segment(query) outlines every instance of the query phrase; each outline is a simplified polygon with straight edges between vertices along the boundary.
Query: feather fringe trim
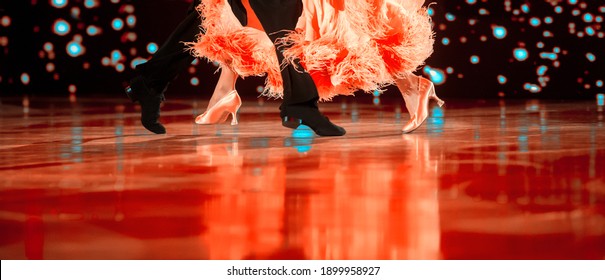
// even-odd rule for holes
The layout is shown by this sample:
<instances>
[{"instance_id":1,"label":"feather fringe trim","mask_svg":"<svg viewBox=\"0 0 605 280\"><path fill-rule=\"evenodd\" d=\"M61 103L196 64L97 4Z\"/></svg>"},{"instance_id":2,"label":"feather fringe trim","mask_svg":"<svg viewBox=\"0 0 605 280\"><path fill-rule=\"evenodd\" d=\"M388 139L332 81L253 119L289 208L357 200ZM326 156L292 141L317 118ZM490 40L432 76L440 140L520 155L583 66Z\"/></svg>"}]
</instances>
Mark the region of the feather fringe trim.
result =
<instances>
[{"instance_id":1,"label":"feather fringe trim","mask_svg":"<svg viewBox=\"0 0 605 280\"><path fill-rule=\"evenodd\" d=\"M198 35L196 42L188 43L188 48L195 56L218 62L224 67L228 67L242 77L267 75L265 83L265 90L261 95L278 98L282 97L283 87L280 69L289 63L295 66L299 64L310 74L317 86L321 101L331 100L335 95L352 95L358 90L370 93L406 78L420 67L433 51L434 37L431 20L422 0L371 0L355 1L333 0L331 9L336 13L333 17L322 15L321 23L313 23L319 19L314 15L321 6L311 7L307 6L299 22L302 27L290 33L276 43L286 58L283 65L279 66L275 52L275 47L263 31L247 27L242 27L231 11L229 4L224 0L204 0L198 9L204 20L201 29L207 33ZM323 0L304 0L306 5L322 5Z\"/></svg>"},{"instance_id":2,"label":"feather fringe trim","mask_svg":"<svg viewBox=\"0 0 605 280\"><path fill-rule=\"evenodd\" d=\"M196 42L186 43L189 51L196 57L204 57L210 61L218 61L222 67L228 67L243 78L250 76L266 76L264 91L260 95L281 99L283 91L283 84L274 46L264 32L253 28L244 28L233 14L229 5L225 0L204 0L197 8L200 15L204 19L201 27L202 31L197 37Z\"/></svg>"}]
</instances>

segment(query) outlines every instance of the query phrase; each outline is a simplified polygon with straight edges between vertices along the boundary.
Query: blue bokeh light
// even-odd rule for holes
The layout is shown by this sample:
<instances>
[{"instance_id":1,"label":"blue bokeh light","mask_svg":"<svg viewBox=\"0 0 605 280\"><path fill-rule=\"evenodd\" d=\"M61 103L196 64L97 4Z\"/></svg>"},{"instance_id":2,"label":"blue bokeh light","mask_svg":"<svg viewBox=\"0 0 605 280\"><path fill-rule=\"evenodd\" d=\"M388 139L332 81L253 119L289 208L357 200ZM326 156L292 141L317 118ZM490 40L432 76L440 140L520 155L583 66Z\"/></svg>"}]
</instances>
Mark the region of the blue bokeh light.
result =
<instances>
[{"instance_id":1,"label":"blue bokeh light","mask_svg":"<svg viewBox=\"0 0 605 280\"><path fill-rule=\"evenodd\" d=\"M134 59L133 59L131 63L131 68L134 69L139 65L146 62L147 60L143 58L138 57Z\"/></svg>"},{"instance_id":2,"label":"blue bokeh light","mask_svg":"<svg viewBox=\"0 0 605 280\"><path fill-rule=\"evenodd\" d=\"M505 27L501 26L494 26L493 29L493 33L494 37L498 39L502 39L506 37L507 33L507 31Z\"/></svg>"},{"instance_id":3,"label":"blue bokeh light","mask_svg":"<svg viewBox=\"0 0 605 280\"><path fill-rule=\"evenodd\" d=\"M590 62L594 62L596 60L596 56L592 53L588 53L587 52L586 57Z\"/></svg>"},{"instance_id":4,"label":"blue bokeh light","mask_svg":"<svg viewBox=\"0 0 605 280\"><path fill-rule=\"evenodd\" d=\"M293 139L292 140L294 147L300 153L302 153L310 151L312 146L315 135L312 129L305 125L301 125L293 131L292 134Z\"/></svg>"},{"instance_id":5,"label":"blue bokeh light","mask_svg":"<svg viewBox=\"0 0 605 280\"><path fill-rule=\"evenodd\" d=\"M113 20L111 25L113 29L118 31L122 29L123 29L124 25L124 21L122 19L118 18L117 18Z\"/></svg>"},{"instance_id":6,"label":"blue bokeh light","mask_svg":"<svg viewBox=\"0 0 605 280\"><path fill-rule=\"evenodd\" d=\"M98 0L85 0L84 3L85 7L90 9L98 6L99 5Z\"/></svg>"},{"instance_id":7,"label":"blue bokeh light","mask_svg":"<svg viewBox=\"0 0 605 280\"><path fill-rule=\"evenodd\" d=\"M537 85L528 83L525 83L524 85L524 89L528 91L533 93L537 93L541 91L541 87Z\"/></svg>"},{"instance_id":8,"label":"blue bokeh light","mask_svg":"<svg viewBox=\"0 0 605 280\"><path fill-rule=\"evenodd\" d=\"M499 83L501 84L505 84L507 82L507 78L506 77L502 75L498 75L497 78Z\"/></svg>"},{"instance_id":9,"label":"blue bokeh light","mask_svg":"<svg viewBox=\"0 0 605 280\"><path fill-rule=\"evenodd\" d=\"M152 42L147 45L147 49L148 53L153 54L158 50L158 46L157 44Z\"/></svg>"},{"instance_id":10,"label":"blue bokeh light","mask_svg":"<svg viewBox=\"0 0 605 280\"><path fill-rule=\"evenodd\" d=\"M90 37L91 36L99 35L101 32L100 28L92 25L87 27L87 33Z\"/></svg>"},{"instance_id":11,"label":"blue bokeh light","mask_svg":"<svg viewBox=\"0 0 605 280\"><path fill-rule=\"evenodd\" d=\"M542 66L539 66L537 70L537 74L540 76L544 76L546 72L548 69L548 67L544 65L540 65Z\"/></svg>"},{"instance_id":12,"label":"blue bokeh light","mask_svg":"<svg viewBox=\"0 0 605 280\"><path fill-rule=\"evenodd\" d=\"M68 3L68 1L66 0L52 0L51 3L51 5L57 8L61 8L65 7Z\"/></svg>"},{"instance_id":13,"label":"blue bokeh light","mask_svg":"<svg viewBox=\"0 0 605 280\"><path fill-rule=\"evenodd\" d=\"M514 57L519 61L526 61L529 56L528 51L524 48L517 48L513 50Z\"/></svg>"},{"instance_id":14,"label":"blue bokeh light","mask_svg":"<svg viewBox=\"0 0 605 280\"><path fill-rule=\"evenodd\" d=\"M118 50L115 50L111 52L111 58L112 64L115 64L120 61L124 58L123 54Z\"/></svg>"},{"instance_id":15,"label":"blue bokeh light","mask_svg":"<svg viewBox=\"0 0 605 280\"><path fill-rule=\"evenodd\" d=\"M129 27L134 27L136 23L136 17L133 15L129 15L126 19L126 21Z\"/></svg>"},{"instance_id":16,"label":"blue bokeh light","mask_svg":"<svg viewBox=\"0 0 605 280\"><path fill-rule=\"evenodd\" d=\"M542 52L541 54L540 52L540 57L544 59L546 59L553 60L553 61L557 60L558 56L556 53L554 53Z\"/></svg>"},{"instance_id":17,"label":"blue bokeh light","mask_svg":"<svg viewBox=\"0 0 605 280\"><path fill-rule=\"evenodd\" d=\"M444 83L446 79L446 75L442 70L430 67L431 66L425 66L423 72L428 75L430 79L434 84L439 85Z\"/></svg>"},{"instance_id":18,"label":"blue bokeh light","mask_svg":"<svg viewBox=\"0 0 605 280\"><path fill-rule=\"evenodd\" d=\"M30 82L30 77L28 73L22 73L20 77L21 82L25 85L28 85Z\"/></svg>"},{"instance_id":19,"label":"blue bokeh light","mask_svg":"<svg viewBox=\"0 0 605 280\"><path fill-rule=\"evenodd\" d=\"M589 26L585 28L585 31L587 35L592 36L596 34L595 30L591 27Z\"/></svg>"},{"instance_id":20,"label":"blue bokeh light","mask_svg":"<svg viewBox=\"0 0 605 280\"><path fill-rule=\"evenodd\" d=\"M67 53L72 57L76 57L81 55L84 54L84 48L79 42L75 41L72 41L67 44Z\"/></svg>"},{"instance_id":21,"label":"blue bokeh light","mask_svg":"<svg viewBox=\"0 0 605 280\"><path fill-rule=\"evenodd\" d=\"M71 28L69 23L67 21L60 19L59 19L55 21L53 29L54 33L55 33L61 36L65 35L69 33Z\"/></svg>"}]
</instances>

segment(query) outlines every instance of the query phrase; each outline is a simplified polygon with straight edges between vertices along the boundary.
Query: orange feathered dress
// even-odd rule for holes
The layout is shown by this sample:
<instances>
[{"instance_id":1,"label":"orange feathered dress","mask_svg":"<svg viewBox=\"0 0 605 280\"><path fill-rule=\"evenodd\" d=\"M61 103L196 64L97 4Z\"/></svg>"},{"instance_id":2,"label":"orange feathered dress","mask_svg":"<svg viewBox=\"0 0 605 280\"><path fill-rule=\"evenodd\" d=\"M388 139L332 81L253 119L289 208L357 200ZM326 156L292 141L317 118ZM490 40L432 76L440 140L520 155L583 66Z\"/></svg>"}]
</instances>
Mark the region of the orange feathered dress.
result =
<instances>
[{"instance_id":1,"label":"orange feathered dress","mask_svg":"<svg viewBox=\"0 0 605 280\"><path fill-rule=\"evenodd\" d=\"M422 0L303 0L304 10L298 21L297 28L277 43L279 49L283 49L286 58L285 63L296 60L309 72L316 84L321 100L328 100L337 95L351 95L358 90L373 92L397 81L410 81L409 90L418 90L416 83L426 88L431 81L411 74L418 69L431 54L433 50L434 37L430 18ZM242 77L267 75L264 91L262 95L279 98L283 89L278 62L273 44L259 26L251 26L243 27L232 13L226 0L204 0L198 9L204 19L201 28L206 32L198 36L197 41L188 44L194 55L218 62L224 67L228 67Z\"/></svg>"}]
</instances>

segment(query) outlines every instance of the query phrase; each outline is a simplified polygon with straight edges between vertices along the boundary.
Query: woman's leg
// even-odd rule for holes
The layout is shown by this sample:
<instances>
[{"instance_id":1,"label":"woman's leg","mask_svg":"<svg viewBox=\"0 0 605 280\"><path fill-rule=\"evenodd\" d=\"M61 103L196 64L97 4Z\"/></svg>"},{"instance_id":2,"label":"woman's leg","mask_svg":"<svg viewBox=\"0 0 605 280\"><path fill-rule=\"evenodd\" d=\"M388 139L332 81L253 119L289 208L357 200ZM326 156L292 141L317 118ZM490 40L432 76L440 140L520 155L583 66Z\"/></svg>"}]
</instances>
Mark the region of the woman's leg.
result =
<instances>
[{"instance_id":1,"label":"woman's leg","mask_svg":"<svg viewBox=\"0 0 605 280\"><path fill-rule=\"evenodd\" d=\"M410 133L419 127L427 118L429 114L429 103L430 99L437 101L439 107L443 106L444 101L438 98L435 92L434 85L430 80L422 77L410 74L407 78L396 80L396 83L404 99L408 111L410 115L410 119L402 129L402 133Z\"/></svg>"},{"instance_id":2,"label":"woman's leg","mask_svg":"<svg viewBox=\"0 0 605 280\"><path fill-rule=\"evenodd\" d=\"M410 79L396 79L395 83L401 94L404 100L404 103L408 112L410 115L410 119L414 118L418 107L418 100L419 102L418 96L414 96L420 94L412 89L412 84L410 83Z\"/></svg>"},{"instance_id":3,"label":"woman's leg","mask_svg":"<svg viewBox=\"0 0 605 280\"><path fill-rule=\"evenodd\" d=\"M197 116L195 120L196 124L203 124L207 125L214 124L218 124L226 121L229 114L232 116L232 120L231 124L234 125L238 123L236 114L242 103L238 94L235 90L235 83L238 77L229 67L222 67L220 76L207 108L205 112Z\"/></svg>"},{"instance_id":4,"label":"woman's leg","mask_svg":"<svg viewBox=\"0 0 605 280\"><path fill-rule=\"evenodd\" d=\"M234 72L228 67L222 65L220 76L208 105L207 109L211 108L218 101L232 91L235 90L235 85L238 78L238 75Z\"/></svg>"}]
</instances>

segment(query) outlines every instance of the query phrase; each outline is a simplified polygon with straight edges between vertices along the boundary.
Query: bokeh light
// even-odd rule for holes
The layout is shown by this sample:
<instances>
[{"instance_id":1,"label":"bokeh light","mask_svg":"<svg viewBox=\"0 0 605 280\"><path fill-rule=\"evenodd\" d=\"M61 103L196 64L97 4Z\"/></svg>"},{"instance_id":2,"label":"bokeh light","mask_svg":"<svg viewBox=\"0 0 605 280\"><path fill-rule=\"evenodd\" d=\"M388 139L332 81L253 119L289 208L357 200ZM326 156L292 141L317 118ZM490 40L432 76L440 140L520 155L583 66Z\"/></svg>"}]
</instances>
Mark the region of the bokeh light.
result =
<instances>
[{"instance_id":1,"label":"bokeh light","mask_svg":"<svg viewBox=\"0 0 605 280\"><path fill-rule=\"evenodd\" d=\"M71 28L70 24L66 21L62 19L58 19L54 22L53 29L54 33L61 36L65 35L69 33Z\"/></svg>"},{"instance_id":2,"label":"bokeh light","mask_svg":"<svg viewBox=\"0 0 605 280\"><path fill-rule=\"evenodd\" d=\"M513 50L514 57L519 61L523 61L527 60L528 56L529 56L528 51L524 48L517 48Z\"/></svg>"},{"instance_id":3,"label":"bokeh light","mask_svg":"<svg viewBox=\"0 0 605 280\"><path fill-rule=\"evenodd\" d=\"M85 53L85 49L79 42L74 40L74 41L69 42L67 45L67 53L72 57L77 57L82 55Z\"/></svg>"},{"instance_id":4,"label":"bokeh light","mask_svg":"<svg viewBox=\"0 0 605 280\"><path fill-rule=\"evenodd\" d=\"M507 33L507 31L505 27L501 26L493 26L492 29L493 29L493 33L494 37L498 39L502 39L506 37Z\"/></svg>"},{"instance_id":5,"label":"bokeh light","mask_svg":"<svg viewBox=\"0 0 605 280\"><path fill-rule=\"evenodd\" d=\"M424 66L424 72L434 84L439 85L445 83L446 79L446 75L442 70L428 66Z\"/></svg>"},{"instance_id":6,"label":"bokeh light","mask_svg":"<svg viewBox=\"0 0 605 280\"><path fill-rule=\"evenodd\" d=\"M153 54L158 50L158 45L154 43L149 43L146 48L148 53Z\"/></svg>"},{"instance_id":7,"label":"bokeh light","mask_svg":"<svg viewBox=\"0 0 605 280\"><path fill-rule=\"evenodd\" d=\"M124 21L121 19L119 18L117 18L113 20L111 25L114 30L118 31L123 29L124 27Z\"/></svg>"},{"instance_id":8,"label":"bokeh light","mask_svg":"<svg viewBox=\"0 0 605 280\"><path fill-rule=\"evenodd\" d=\"M67 6L68 2L68 0L51 0L51 5L56 8L63 8Z\"/></svg>"},{"instance_id":9,"label":"bokeh light","mask_svg":"<svg viewBox=\"0 0 605 280\"><path fill-rule=\"evenodd\" d=\"M9 27L11 24L11 18L9 16L5 15L0 19L0 24L4 27Z\"/></svg>"},{"instance_id":10,"label":"bokeh light","mask_svg":"<svg viewBox=\"0 0 605 280\"><path fill-rule=\"evenodd\" d=\"M605 2L579 0L497 1L465 0L461 1L441 1L427 9L433 21L436 42L433 54L419 72L435 83L445 96L480 92L487 96L514 96L513 93L524 94L540 93L545 95L576 94L584 96L602 92L603 82L602 58L605 53L601 44L605 34L602 23L605 10ZM37 13L46 15L33 19L30 30L18 33L33 38L34 53L26 54L35 58L38 64L10 68L8 73L0 73L0 82L3 86L10 81L16 85L23 85L22 73L27 73L28 85L51 79L64 83L71 83L86 71L107 67L113 76L106 79L118 82L128 79L135 67L147 61L159 48L156 40L164 40L151 32L150 26L156 26L140 14L146 11L135 1L112 0L108 1L92 0L50 0L46 1L31 1L32 14ZM16 25L17 14L8 14L0 16L0 27L11 32L0 33L0 46L5 49L4 59L17 48ZM187 72L184 84L188 86L213 84L204 82L207 76L194 77L199 73L213 72L219 64L196 59L192 64L199 68L212 68ZM181 18L176 15L167 20L162 33L167 34ZM474 83L486 90L468 91L460 87ZM254 84L254 88L263 92L265 87ZM87 87L77 85L79 90Z\"/></svg>"}]
</instances>

